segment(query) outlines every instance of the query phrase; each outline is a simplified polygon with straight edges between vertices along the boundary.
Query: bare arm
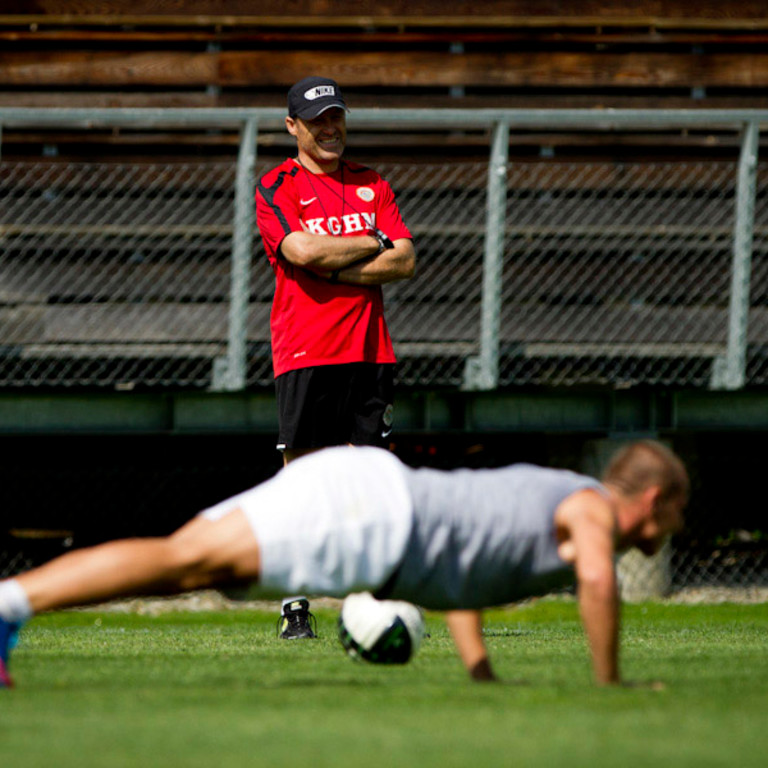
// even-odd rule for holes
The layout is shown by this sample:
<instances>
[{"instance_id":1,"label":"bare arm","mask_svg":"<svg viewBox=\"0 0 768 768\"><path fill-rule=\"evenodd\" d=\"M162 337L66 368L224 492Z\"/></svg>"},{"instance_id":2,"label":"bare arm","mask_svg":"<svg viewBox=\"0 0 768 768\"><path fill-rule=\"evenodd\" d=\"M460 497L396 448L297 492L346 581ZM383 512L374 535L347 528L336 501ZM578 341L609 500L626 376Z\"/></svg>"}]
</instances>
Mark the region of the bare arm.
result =
<instances>
[{"instance_id":1,"label":"bare arm","mask_svg":"<svg viewBox=\"0 0 768 768\"><path fill-rule=\"evenodd\" d=\"M461 659L472 679L479 681L491 681L496 679L491 667L482 635L482 616L480 611L470 610L457 610L446 613L446 621Z\"/></svg>"},{"instance_id":2,"label":"bare arm","mask_svg":"<svg viewBox=\"0 0 768 768\"><path fill-rule=\"evenodd\" d=\"M393 247L382 250L378 239L370 235L346 237L336 237L296 231L286 236L280 246L281 253L290 263L311 271L319 276L342 283L357 285L376 285L412 277L415 269L415 253L411 240L406 238L396 240L392 243Z\"/></svg>"},{"instance_id":3,"label":"bare arm","mask_svg":"<svg viewBox=\"0 0 768 768\"><path fill-rule=\"evenodd\" d=\"M411 239L400 239L393 242L394 247L385 249L373 257L358 261L340 270L335 278L340 282L357 285L368 285L381 284L411 278L415 271L415 253Z\"/></svg>"},{"instance_id":4,"label":"bare arm","mask_svg":"<svg viewBox=\"0 0 768 768\"><path fill-rule=\"evenodd\" d=\"M570 506L564 510L574 554L580 612L591 653L595 682L601 686L620 683L619 666L619 618L620 608L614 562L614 521L611 509L606 501L595 491L583 491L564 503Z\"/></svg>"},{"instance_id":5,"label":"bare arm","mask_svg":"<svg viewBox=\"0 0 768 768\"><path fill-rule=\"evenodd\" d=\"M380 249L380 243L374 236L366 234L357 236L341 237L321 235L300 231L294 231L285 236L280 245L280 251L285 259L292 264L312 271L322 276L329 276L333 271L342 269L361 260L374 257Z\"/></svg>"}]
</instances>

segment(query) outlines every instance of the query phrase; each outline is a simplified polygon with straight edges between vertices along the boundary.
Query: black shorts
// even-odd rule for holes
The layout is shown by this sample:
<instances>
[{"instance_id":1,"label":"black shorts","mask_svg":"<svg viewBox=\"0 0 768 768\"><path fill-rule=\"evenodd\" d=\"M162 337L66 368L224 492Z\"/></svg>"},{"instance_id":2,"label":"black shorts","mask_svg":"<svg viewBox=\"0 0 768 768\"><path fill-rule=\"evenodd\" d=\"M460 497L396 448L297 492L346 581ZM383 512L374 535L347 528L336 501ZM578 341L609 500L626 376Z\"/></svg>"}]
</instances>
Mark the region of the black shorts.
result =
<instances>
[{"instance_id":1,"label":"black shorts","mask_svg":"<svg viewBox=\"0 0 768 768\"><path fill-rule=\"evenodd\" d=\"M279 424L278 449L302 450L343 444L368 445L387 447L393 423L394 364L354 363L353 364L318 366L290 371L276 378L276 388Z\"/></svg>"}]
</instances>

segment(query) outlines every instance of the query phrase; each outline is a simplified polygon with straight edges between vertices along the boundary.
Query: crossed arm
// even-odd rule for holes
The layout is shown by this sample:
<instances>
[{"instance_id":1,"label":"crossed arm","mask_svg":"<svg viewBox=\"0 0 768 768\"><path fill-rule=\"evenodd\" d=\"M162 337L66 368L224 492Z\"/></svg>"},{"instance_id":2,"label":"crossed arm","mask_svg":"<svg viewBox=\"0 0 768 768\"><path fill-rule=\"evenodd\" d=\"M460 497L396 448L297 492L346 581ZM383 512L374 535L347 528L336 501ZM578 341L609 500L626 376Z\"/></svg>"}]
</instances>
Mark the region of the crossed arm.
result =
<instances>
[{"instance_id":1,"label":"crossed arm","mask_svg":"<svg viewBox=\"0 0 768 768\"><path fill-rule=\"evenodd\" d=\"M370 234L348 237L335 237L296 231L286 236L280 246L281 253L288 262L311 271L319 276L342 283L360 285L376 285L412 277L415 270L415 254L411 240L404 238L393 241L393 247L382 250L378 239Z\"/></svg>"}]
</instances>

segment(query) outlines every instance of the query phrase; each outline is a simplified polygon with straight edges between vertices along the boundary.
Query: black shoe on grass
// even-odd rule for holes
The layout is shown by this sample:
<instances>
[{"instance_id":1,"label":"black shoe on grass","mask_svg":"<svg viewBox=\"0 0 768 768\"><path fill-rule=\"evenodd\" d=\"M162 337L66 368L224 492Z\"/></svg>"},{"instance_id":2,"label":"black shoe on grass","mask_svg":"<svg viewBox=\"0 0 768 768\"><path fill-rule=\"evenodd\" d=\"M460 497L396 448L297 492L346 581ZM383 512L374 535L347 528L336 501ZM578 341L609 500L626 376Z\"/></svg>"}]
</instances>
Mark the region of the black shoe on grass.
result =
<instances>
[{"instance_id":1,"label":"black shoe on grass","mask_svg":"<svg viewBox=\"0 0 768 768\"><path fill-rule=\"evenodd\" d=\"M278 621L278 635L280 639L308 639L317 638L315 616L309 611L309 601L303 597L289 599L283 603L281 616Z\"/></svg>"}]
</instances>

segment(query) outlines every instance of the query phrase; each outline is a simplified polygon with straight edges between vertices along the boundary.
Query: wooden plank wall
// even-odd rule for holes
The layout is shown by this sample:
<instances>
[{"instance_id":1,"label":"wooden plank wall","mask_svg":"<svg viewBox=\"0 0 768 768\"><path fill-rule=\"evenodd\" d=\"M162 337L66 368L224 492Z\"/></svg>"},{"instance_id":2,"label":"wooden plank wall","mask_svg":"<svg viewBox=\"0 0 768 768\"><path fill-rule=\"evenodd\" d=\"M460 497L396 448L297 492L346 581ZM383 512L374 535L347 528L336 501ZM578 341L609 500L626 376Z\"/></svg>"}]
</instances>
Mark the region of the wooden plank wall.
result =
<instances>
[{"instance_id":1,"label":"wooden plank wall","mask_svg":"<svg viewBox=\"0 0 768 768\"><path fill-rule=\"evenodd\" d=\"M755 0L671 0L663 3L656 0L492 0L446 3L441 0L391 0L387 2L315 0L230 0L225 4L211 0L13 0L0 2L0 106L174 106L189 107L242 106L282 106L289 84L309 73L324 73L339 80L352 106L583 107L768 107L768 4ZM3 151L36 152L51 137L7 131ZM232 152L237 137L225 134L190 136L186 143ZM93 136L88 146L141 140L110 132ZM81 153L77 137L60 133L56 142ZM567 136L549 144L584 144L585 139ZM185 151L184 143L160 137L159 143ZM379 150L388 137L373 136L368 143ZM545 140L535 134L521 142L536 147ZM702 141L693 135L687 142L693 148ZM462 145L468 153L471 137Z\"/></svg>"}]
</instances>

